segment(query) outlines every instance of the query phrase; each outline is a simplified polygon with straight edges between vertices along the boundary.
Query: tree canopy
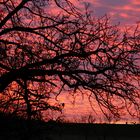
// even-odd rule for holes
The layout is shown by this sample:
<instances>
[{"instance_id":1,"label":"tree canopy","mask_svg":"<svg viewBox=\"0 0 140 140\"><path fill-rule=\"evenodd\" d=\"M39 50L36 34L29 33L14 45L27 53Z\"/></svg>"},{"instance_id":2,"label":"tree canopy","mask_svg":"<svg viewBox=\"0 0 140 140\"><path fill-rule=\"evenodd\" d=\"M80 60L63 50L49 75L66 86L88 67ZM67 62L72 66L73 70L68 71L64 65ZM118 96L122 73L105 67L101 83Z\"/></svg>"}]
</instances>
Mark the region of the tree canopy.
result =
<instances>
[{"instance_id":1,"label":"tree canopy","mask_svg":"<svg viewBox=\"0 0 140 140\"><path fill-rule=\"evenodd\" d=\"M128 30L121 32L118 25L112 25L109 18L106 16L97 19L90 14L86 8L84 14L79 12L70 1L66 0L56 1L58 0L7 0L3 0L0 4L0 84L0 107L2 111L10 111L19 115L25 116L29 119L34 118L39 118L42 116L42 112L47 109L61 110L63 106L59 105L53 106L48 103L48 101L52 96L56 96L65 91L66 94L72 92L74 93L88 91L89 95L89 101L94 100L105 115L106 115L106 109L110 111L115 117L120 117L122 109L126 109L133 116L139 117L139 106L139 91L140 69L139 61L140 57L139 36L139 31L137 27L133 32ZM52 4L61 9L58 14L53 14L49 12L49 9Z\"/></svg>"}]
</instances>

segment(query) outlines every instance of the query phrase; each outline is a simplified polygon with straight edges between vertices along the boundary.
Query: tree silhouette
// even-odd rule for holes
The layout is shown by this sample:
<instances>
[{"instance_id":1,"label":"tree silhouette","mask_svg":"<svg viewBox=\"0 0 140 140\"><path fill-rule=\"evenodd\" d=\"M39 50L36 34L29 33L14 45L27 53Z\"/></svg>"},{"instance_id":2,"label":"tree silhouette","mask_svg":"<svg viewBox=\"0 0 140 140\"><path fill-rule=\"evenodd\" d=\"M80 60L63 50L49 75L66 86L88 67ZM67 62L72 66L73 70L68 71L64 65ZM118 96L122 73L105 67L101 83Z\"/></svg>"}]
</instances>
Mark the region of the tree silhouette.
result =
<instances>
[{"instance_id":1,"label":"tree silhouette","mask_svg":"<svg viewBox=\"0 0 140 140\"><path fill-rule=\"evenodd\" d=\"M139 116L139 74L140 76L139 55L140 50L139 43L139 32L137 28L133 33L128 30L122 33L120 30L119 26L110 24L108 17L104 16L103 18L97 19L91 16L87 9L85 10L85 14L79 12L70 1L66 0L57 1L41 0L24 0L20 1L10 0L3 0L0 4L1 13L0 18L0 89L1 95L0 106L2 111L10 111L19 115L25 116L29 119L34 118L41 118L42 112L47 109L61 110L62 106L61 105L51 106L48 101L52 96L56 96L63 92L69 93L70 92L81 92L88 91L89 101L93 99L98 105L103 113L106 115L106 109L110 111L114 116L119 117L122 109L126 108L129 113L134 116ZM53 14L49 13L49 7L53 4L62 10L57 14Z\"/></svg>"}]
</instances>

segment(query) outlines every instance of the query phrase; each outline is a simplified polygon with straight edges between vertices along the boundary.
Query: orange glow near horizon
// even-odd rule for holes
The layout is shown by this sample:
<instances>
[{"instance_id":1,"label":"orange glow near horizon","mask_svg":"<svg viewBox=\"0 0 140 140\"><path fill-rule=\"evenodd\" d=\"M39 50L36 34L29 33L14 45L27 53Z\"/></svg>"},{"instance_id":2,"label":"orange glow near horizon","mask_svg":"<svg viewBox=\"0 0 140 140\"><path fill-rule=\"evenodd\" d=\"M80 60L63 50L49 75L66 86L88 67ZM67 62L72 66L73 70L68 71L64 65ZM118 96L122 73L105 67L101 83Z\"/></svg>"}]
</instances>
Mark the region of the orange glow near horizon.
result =
<instances>
[{"instance_id":1,"label":"orange glow near horizon","mask_svg":"<svg viewBox=\"0 0 140 140\"><path fill-rule=\"evenodd\" d=\"M139 123L139 120L135 118L133 118L126 112L125 111L123 112L124 116L123 115L121 119L116 120L112 118L110 122L107 119L103 114L95 102L94 104L95 105L91 107L91 105L90 103L87 95L83 95L83 97L79 94L74 98L69 94L62 93L64 94L60 95L59 94L58 101L59 103L63 103L65 104L64 108L61 115L60 113L58 116L64 115L64 119L67 121L73 122L77 122L88 123L88 119L87 118L91 115L95 120L91 123L108 123L123 124L130 123L132 124ZM93 107L93 110L92 108Z\"/></svg>"}]
</instances>

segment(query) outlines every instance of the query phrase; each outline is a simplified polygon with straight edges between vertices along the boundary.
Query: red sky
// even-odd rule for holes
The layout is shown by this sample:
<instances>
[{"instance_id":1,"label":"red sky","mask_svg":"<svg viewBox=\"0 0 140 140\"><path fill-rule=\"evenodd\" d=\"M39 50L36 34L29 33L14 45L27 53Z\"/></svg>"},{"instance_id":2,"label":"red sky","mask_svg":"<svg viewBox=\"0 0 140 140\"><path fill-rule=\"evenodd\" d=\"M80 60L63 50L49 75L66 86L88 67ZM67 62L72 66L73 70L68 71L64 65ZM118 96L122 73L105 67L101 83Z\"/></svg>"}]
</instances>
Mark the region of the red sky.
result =
<instances>
[{"instance_id":1,"label":"red sky","mask_svg":"<svg viewBox=\"0 0 140 140\"><path fill-rule=\"evenodd\" d=\"M76 0L71 0L72 3L82 11L85 3L88 3L89 5L90 10L93 11L93 15L100 17L104 16L106 14L110 17L113 24L116 24L120 22L120 26L124 27L128 26L132 26L137 24L140 20L140 15L139 17L140 9L140 1L138 0L82 0L79 2ZM104 121L101 114L98 110L98 109L96 110L98 114L97 114L92 110L88 100L87 96L84 96L84 99L79 95L76 96L75 104L73 106L72 103L73 99L71 95L65 94L64 94L60 96L59 97L58 99L61 104L61 102L65 103L64 114L69 117L72 118L76 118L76 120L79 116L89 114L87 115L92 114L98 118L98 122L99 121L101 117L103 120ZM127 121L135 121L131 119L133 118L129 118L125 116L124 117L119 123L124 123ZM53 13L57 12L57 8L56 10L53 6L51 9Z\"/></svg>"},{"instance_id":2,"label":"red sky","mask_svg":"<svg viewBox=\"0 0 140 140\"><path fill-rule=\"evenodd\" d=\"M104 16L106 14L110 17L113 24L117 24L119 22L122 27L130 26L132 25L136 25L136 23L140 22L140 15L139 17L140 9L140 0L79 0L81 1L75 0L70 0L72 3L82 11L83 11L84 6L85 2L89 4L89 8L92 12L93 10L93 15L100 17ZM77 118L82 115L87 115L91 114L95 115L98 119L98 120L103 117L102 116L101 114L96 107L95 103L94 106L97 110L96 110L98 114L95 113L92 109L89 103L88 99L86 95L83 97L80 95L78 93L76 97L75 95L75 104L71 104L73 103L73 98L71 95L63 93L63 94L59 96L58 101L61 103L65 103L64 111L63 111L65 115L71 118ZM51 6L53 7L50 7L50 11L55 13L58 12L56 8L56 7ZM124 116L124 120L125 118L127 120L128 118Z\"/></svg>"}]
</instances>

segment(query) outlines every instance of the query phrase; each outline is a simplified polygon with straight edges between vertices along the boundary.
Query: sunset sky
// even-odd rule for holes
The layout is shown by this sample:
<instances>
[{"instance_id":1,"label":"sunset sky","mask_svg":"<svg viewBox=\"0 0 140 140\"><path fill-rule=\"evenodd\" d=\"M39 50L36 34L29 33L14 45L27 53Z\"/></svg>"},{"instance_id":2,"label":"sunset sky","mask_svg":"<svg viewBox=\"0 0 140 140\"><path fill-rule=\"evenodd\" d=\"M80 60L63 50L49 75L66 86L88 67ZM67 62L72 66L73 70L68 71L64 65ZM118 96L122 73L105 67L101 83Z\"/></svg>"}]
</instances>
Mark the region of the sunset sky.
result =
<instances>
[{"instance_id":1,"label":"sunset sky","mask_svg":"<svg viewBox=\"0 0 140 140\"><path fill-rule=\"evenodd\" d=\"M132 25L138 23L140 20L140 15L139 17L140 9L140 1L138 0L122 0L124 1L120 0L83 0L83 4L84 2L88 2L90 4L90 8L94 11L95 15L100 16L102 16L106 14L112 19L114 23L116 23L120 22L121 25Z\"/></svg>"},{"instance_id":2,"label":"sunset sky","mask_svg":"<svg viewBox=\"0 0 140 140\"><path fill-rule=\"evenodd\" d=\"M117 24L119 21L122 26L125 25L134 25L140 22L140 18L139 14L140 10L140 1L138 0L79 0L81 1L75 0L70 0L72 3L82 11L83 11L84 6L85 4L89 4L89 9L94 13L92 14L98 17L101 17L107 14L109 18L110 17L114 24ZM55 13L57 13L57 7L55 7L51 6L49 10Z\"/></svg>"},{"instance_id":3,"label":"sunset sky","mask_svg":"<svg viewBox=\"0 0 140 140\"><path fill-rule=\"evenodd\" d=\"M3 50L1 59L3 64L1 64L1 87L0 91L3 92L6 88L11 86L10 90L5 91L11 94L3 100L10 100L16 96L26 105L26 112L29 118L32 116L31 111L35 108L39 109L43 107L33 102L42 102L40 98L42 98L45 105L49 100L50 104L60 107L64 107L63 111L64 116L72 121L82 121L81 115L82 116L94 115L96 122L108 122L103 113L111 115L110 113L112 108L119 110L123 118L118 123L129 121L136 121L129 116L128 115L129 109L132 110L133 117L139 110L133 106L131 106L131 101L134 105L133 97L139 105L139 91L134 87L138 87L138 83L135 82L139 80L139 53L139 28L129 28L127 31L125 27L135 27L140 24L140 0L61 0L49 0L34 1L14 0L0 2L0 20L2 20L0 30L0 40L2 43ZM88 5L88 9L91 13L92 18L86 14L84 16L80 16L85 13L85 6ZM73 5L78 8L80 13L79 15L76 9ZM60 93L56 101L55 95L57 95ZM103 18L106 15L111 19ZM113 117L120 116L116 113ZM23 82L16 80L21 78ZM23 90L26 94L21 94ZM41 96L49 94L51 96ZM125 35L121 32L126 31ZM122 102L121 98L126 100ZM49 112L45 111L44 115ZM27 91L31 91L28 95ZM124 102L128 101L128 105ZM47 97L47 102L44 101ZM118 25L117 27L111 25ZM125 109L122 107L126 105ZM15 104L18 104L16 100ZM7 5L9 9L7 10ZM137 109L138 111L134 113ZM14 108L15 106L10 107Z\"/></svg>"},{"instance_id":4,"label":"sunset sky","mask_svg":"<svg viewBox=\"0 0 140 140\"><path fill-rule=\"evenodd\" d=\"M93 10L93 16L94 14L97 18L100 17L104 16L106 14L110 17L113 24L117 24L120 23L120 25L123 29L124 28L127 26L133 26L139 23L140 21L140 15L139 17L140 9L140 1L136 0L123 0L125 1L119 0L82 0L79 5L79 2L76 0L72 0L70 1L76 5L74 6L80 7L78 8L82 11L84 3L89 3L90 7L89 7L92 12ZM92 114L98 118L97 120L99 121L102 117L102 116L98 110L97 111L98 114L95 113L91 108L90 104L89 104L87 96L86 97L85 95L83 100L81 95L76 96L76 101L74 105L71 104L73 100L72 96L70 95L64 94L59 98L60 100L60 102L64 102L65 103L64 114L69 117L72 118L78 119L78 117L82 115L87 115ZM134 121L136 121L131 118L126 116L124 116L124 118L117 123L124 123L127 121L131 122ZM101 121L104 121L105 117L104 119Z\"/></svg>"}]
</instances>

